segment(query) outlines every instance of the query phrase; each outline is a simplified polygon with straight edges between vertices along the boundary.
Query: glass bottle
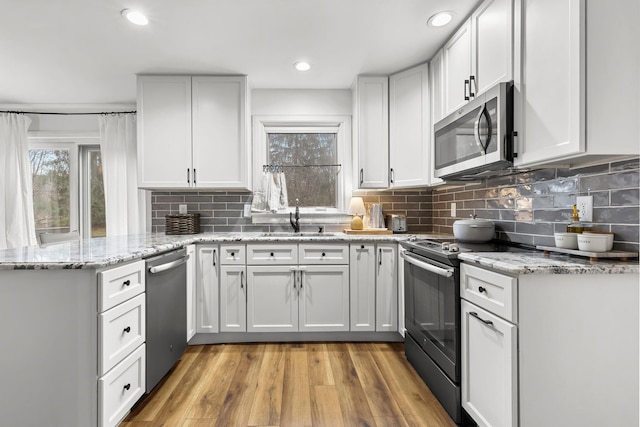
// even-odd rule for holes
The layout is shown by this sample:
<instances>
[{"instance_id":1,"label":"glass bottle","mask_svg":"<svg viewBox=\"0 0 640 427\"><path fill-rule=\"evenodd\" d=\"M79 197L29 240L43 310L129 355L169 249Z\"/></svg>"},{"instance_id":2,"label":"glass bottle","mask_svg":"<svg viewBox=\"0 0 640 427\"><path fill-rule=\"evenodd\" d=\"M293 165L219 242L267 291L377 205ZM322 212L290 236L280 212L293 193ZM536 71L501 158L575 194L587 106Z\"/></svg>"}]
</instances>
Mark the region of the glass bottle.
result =
<instances>
[{"instance_id":1,"label":"glass bottle","mask_svg":"<svg viewBox=\"0 0 640 427\"><path fill-rule=\"evenodd\" d=\"M573 211L571 219L571 222L567 227L566 231L572 233L581 233L583 232L585 228L583 224L580 221L579 215L577 210L577 206L575 203L573 206Z\"/></svg>"}]
</instances>

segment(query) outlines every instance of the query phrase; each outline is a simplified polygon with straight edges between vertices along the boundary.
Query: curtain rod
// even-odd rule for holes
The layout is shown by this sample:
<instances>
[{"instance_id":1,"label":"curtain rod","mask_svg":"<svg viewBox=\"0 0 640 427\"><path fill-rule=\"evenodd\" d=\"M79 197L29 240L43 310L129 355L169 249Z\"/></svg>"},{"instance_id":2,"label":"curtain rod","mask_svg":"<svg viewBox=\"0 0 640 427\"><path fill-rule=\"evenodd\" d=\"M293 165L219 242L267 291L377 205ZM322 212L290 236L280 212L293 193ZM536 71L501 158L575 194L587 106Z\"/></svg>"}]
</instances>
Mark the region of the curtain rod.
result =
<instances>
[{"instance_id":1,"label":"curtain rod","mask_svg":"<svg viewBox=\"0 0 640 427\"><path fill-rule=\"evenodd\" d=\"M0 111L0 113L8 113L25 114L48 115L104 115L111 114L109 115L126 114L137 114L137 111L108 112L86 112L88 113L78 112L74 113L70 112L43 112L23 111L3 110L5 111Z\"/></svg>"}]
</instances>

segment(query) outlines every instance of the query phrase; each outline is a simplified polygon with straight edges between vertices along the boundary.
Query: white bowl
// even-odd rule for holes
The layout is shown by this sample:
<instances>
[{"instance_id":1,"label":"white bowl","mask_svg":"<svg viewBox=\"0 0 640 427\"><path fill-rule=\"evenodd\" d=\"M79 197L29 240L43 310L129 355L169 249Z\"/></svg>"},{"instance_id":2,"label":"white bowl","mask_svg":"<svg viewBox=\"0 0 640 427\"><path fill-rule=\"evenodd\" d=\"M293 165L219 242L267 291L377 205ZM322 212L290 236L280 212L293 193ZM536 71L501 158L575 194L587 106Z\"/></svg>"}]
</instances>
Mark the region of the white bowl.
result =
<instances>
[{"instance_id":1,"label":"white bowl","mask_svg":"<svg viewBox=\"0 0 640 427\"><path fill-rule=\"evenodd\" d=\"M611 251L613 247L614 235L615 234L611 232L585 231L581 234L589 235L593 235L606 236L606 251Z\"/></svg>"},{"instance_id":2,"label":"white bowl","mask_svg":"<svg viewBox=\"0 0 640 427\"><path fill-rule=\"evenodd\" d=\"M560 248L571 249L578 249L577 233L563 232L554 232L555 243L556 247Z\"/></svg>"},{"instance_id":3,"label":"white bowl","mask_svg":"<svg viewBox=\"0 0 640 427\"><path fill-rule=\"evenodd\" d=\"M582 233L584 234L579 234L577 238L579 250L583 251L592 252L606 252L608 247L607 242L608 238L607 235L595 234L586 234Z\"/></svg>"}]
</instances>

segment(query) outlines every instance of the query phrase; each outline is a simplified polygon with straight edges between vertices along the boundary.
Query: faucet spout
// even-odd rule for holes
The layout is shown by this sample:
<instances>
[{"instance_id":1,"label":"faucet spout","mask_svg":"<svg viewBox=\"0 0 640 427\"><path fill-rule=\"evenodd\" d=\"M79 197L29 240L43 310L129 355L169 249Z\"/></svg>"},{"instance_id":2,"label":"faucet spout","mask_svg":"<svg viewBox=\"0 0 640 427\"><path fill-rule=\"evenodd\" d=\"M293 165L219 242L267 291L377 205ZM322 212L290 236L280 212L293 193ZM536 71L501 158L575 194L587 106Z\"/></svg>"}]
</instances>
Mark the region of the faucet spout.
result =
<instances>
[{"instance_id":1,"label":"faucet spout","mask_svg":"<svg viewBox=\"0 0 640 427\"><path fill-rule=\"evenodd\" d=\"M292 214L290 211L290 222L294 232L296 233L300 232L300 226L299 222L300 216L299 208L298 203L299 205L299 199L296 199L295 220L294 222L293 212Z\"/></svg>"}]
</instances>

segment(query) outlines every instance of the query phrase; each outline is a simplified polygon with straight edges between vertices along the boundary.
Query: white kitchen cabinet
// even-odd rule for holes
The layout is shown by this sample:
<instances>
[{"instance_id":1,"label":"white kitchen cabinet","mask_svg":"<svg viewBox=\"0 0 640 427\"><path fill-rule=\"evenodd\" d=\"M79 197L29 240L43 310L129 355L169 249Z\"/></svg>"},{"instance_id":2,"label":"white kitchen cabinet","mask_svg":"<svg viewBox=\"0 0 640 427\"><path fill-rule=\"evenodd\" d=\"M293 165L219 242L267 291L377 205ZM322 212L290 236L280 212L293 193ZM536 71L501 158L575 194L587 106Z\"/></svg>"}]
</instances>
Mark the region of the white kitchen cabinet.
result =
<instances>
[{"instance_id":1,"label":"white kitchen cabinet","mask_svg":"<svg viewBox=\"0 0 640 427\"><path fill-rule=\"evenodd\" d=\"M561 164L573 165L600 159L604 156L638 155L640 150L637 143L640 138L640 128L637 123L640 115L639 83L640 55L637 45L640 33L637 21L640 16L637 0L622 0L614 4L593 0L573 0L561 2L524 0L516 14L516 32L518 36L514 72L514 103L517 159L513 162L518 166Z\"/></svg>"},{"instance_id":2,"label":"white kitchen cabinet","mask_svg":"<svg viewBox=\"0 0 640 427\"><path fill-rule=\"evenodd\" d=\"M300 274L299 313L299 331L349 331L349 265L308 265L301 268Z\"/></svg>"},{"instance_id":3,"label":"white kitchen cabinet","mask_svg":"<svg viewBox=\"0 0 640 427\"><path fill-rule=\"evenodd\" d=\"M461 305L462 321L461 330L462 344L462 406L480 426L509 427L517 425L517 327L510 323L462 299Z\"/></svg>"},{"instance_id":4,"label":"white kitchen cabinet","mask_svg":"<svg viewBox=\"0 0 640 427\"><path fill-rule=\"evenodd\" d=\"M443 59L444 117L464 105L467 101L491 88L498 83L513 79L514 13L513 0L485 0L474 11L471 16L456 32L444 46L442 51Z\"/></svg>"},{"instance_id":5,"label":"white kitchen cabinet","mask_svg":"<svg viewBox=\"0 0 640 427\"><path fill-rule=\"evenodd\" d=\"M329 244L252 244L247 246L248 258L247 274L248 278L247 319L249 332L332 331L349 331L349 282L348 245L327 243ZM300 263L297 262L300 253Z\"/></svg>"},{"instance_id":6,"label":"white kitchen cabinet","mask_svg":"<svg viewBox=\"0 0 640 427\"><path fill-rule=\"evenodd\" d=\"M350 244L350 280L351 284L350 293L350 327L351 331L374 331L376 326L375 323L376 299L376 259L375 244L371 243Z\"/></svg>"},{"instance_id":7,"label":"white kitchen cabinet","mask_svg":"<svg viewBox=\"0 0 640 427\"><path fill-rule=\"evenodd\" d=\"M195 327L197 333L215 333L219 332L219 288L220 283L219 268L219 246L214 244L197 244L196 285L196 322Z\"/></svg>"},{"instance_id":8,"label":"white kitchen cabinet","mask_svg":"<svg viewBox=\"0 0 640 427\"><path fill-rule=\"evenodd\" d=\"M471 23L468 19L454 34L444 46L443 51L444 109L444 116L456 110L466 103L470 97L469 91L471 71Z\"/></svg>"},{"instance_id":9,"label":"white kitchen cabinet","mask_svg":"<svg viewBox=\"0 0 640 427\"><path fill-rule=\"evenodd\" d=\"M524 427L577 425L593 427L605 425L639 425L639 352L638 341L640 322L638 306L639 294L637 274L521 274L516 277L463 261L460 274L462 303L461 350L462 405L480 426L495 426Z\"/></svg>"},{"instance_id":10,"label":"white kitchen cabinet","mask_svg":"<svg viewBox=\"0 0 640 427\"><path fill-rule=\"evenodd\" d=\"M220 270L220 332L247 332L247 317L246 313L247 307L247 297L246 268L244 265L240 266L236 265L221 265Z\"/></svg>"},{"instance_id":11,"label":"white kitchen cabinet","mask_svg":"<svg viewBox=\"0 0 640 427\"><path fill-rule=\"evenodd\" d=\"M353 131L355 154L357 160L356 177L358 184L358 188L387 188L389 184L389 87L388 76L357 76L352 88L353 98Z\"/></svg>"},{"instance_id":12,"label":"white kitchen cabinet","mask_svg":"<svg viewBox=\"0 0 640 427\"><path fill-rule=\"evenodd\" d=\"M186 245L186 254L188 258L186 265L187 275L186 281L187 295L187 342L196 334L197 314L197 300L198 302L197 291L197 253L195 244Z\"/></svg>"},{"instance_id":13,"label":"white kitchen cabinet","mask_svg":"<svg viewBox=\"0 0 640 427\"><path fill-rule=\"evenodd\" d=\"M393 243L376 243L377 254L376 273L376 331L398 331L398 314L397 310L398 288L398 264L397 244Z\"/></svg>"},{"instance_id":14,"label":"white kitchen cabinet","mask_svg":"<svg viewBox=\"0 0 640 427\"><path fill-rule=\"evenodd\" d=\"M428 127L429 137L430 142L429 145L429 181L432 186L444 183L444 180L435 176L435 138L434 125L444 117L444 98L442 49L429 61L430 114L430 123Z\"/></svg>"},{"instance_id":15,"label":"white kitchen cabinet","mask_svg":"<svg viewBox=\"0 0 640 427\"><path fill-rule=\"evenodd\" d=\"M138 185L142 188L250 188L250 157L248 123L249 111L247 76L144 76L138 76Z\"/></svg>"},{"instance_id":16,"label":"white kitchen cabinet","mask_svg":"<svg viewBox=\"0 0 640 427\"><path fill-rule=\"evenodd\" d=\"M431 130L429 96L428 64L426 63L392 75L389 79L389 179L390 187L395 188L425 186L430 184L431 169Z\"/></svg>"},{"instance_id":17,"label":"white kitchen cabinet","mask_svg":"<svg viewBox=\"0 0 640 427\"><path fill-rule=\"evenodd\" d=\"M247 314L248 332L289 332L298 330L298 312L299 286L298 271L296 267L290 266L281 266L265 265L255 266L249 265L247 269L247 285L248 289L247 306Z\"/></svg>"}]
</instances>

